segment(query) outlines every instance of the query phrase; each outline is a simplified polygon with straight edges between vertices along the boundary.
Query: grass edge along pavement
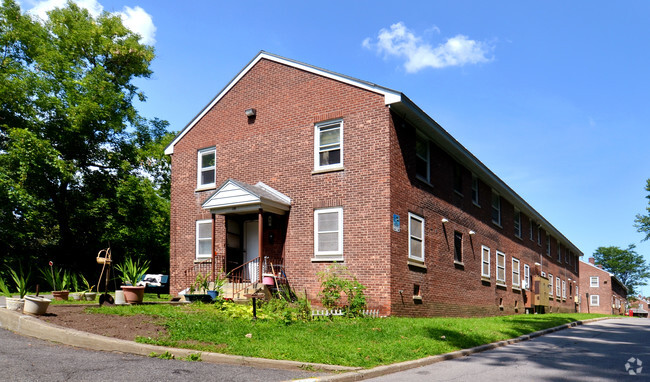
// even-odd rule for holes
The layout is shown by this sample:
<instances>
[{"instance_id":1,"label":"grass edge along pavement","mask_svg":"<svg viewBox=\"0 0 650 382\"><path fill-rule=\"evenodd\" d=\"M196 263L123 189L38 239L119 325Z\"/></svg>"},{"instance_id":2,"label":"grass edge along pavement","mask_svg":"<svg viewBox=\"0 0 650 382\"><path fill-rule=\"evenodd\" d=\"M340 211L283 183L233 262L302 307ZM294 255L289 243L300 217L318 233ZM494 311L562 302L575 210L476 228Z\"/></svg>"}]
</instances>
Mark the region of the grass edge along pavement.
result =
<instances>
[{"instance_id":1,"label":"grass edge along pavement","mask_svg":"<svg viewBox=\"0 0 650 382\"><path fill-rule=\"evenodd\" d=\"M415 360L481 346L512 339L594 317L612 317L603 315L572 314L522 315L470 318L411 318L393 317L378 319L322 319L308 322L300 321L285 322L277 319L259 319L256 323L250 320L251 316L239 313L234 317L224 317L222 312L209 305L193 305L179 307L134 306L130 307L90 309L89 311L123 315L144 314L159 317L166 327L168 335L160 338L138 337L137 342L155 345L190 349L194 351L222 353L241 356L302 362L368 368ZM246 312L250 307L240 306L239 310Z\"/></svg>"}]
</instances>

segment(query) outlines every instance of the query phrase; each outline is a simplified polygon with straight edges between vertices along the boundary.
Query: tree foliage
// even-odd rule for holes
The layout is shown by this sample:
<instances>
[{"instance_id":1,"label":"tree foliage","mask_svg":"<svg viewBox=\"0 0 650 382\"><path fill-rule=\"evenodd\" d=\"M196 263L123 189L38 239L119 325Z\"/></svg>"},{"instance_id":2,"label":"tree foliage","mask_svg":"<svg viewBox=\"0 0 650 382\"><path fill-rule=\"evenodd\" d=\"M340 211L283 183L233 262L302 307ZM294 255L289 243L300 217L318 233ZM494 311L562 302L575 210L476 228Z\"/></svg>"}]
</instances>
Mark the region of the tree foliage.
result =
<instances>
[{"instance_id":1,"label":"tree foliage","mask_svg":"<svg viewBox=\"0 0 650 382\"><path fill-rule=\"evenodd\" d=\"M615 275L628 289L628 295L633 295L637 292L636 287L646 285L645 279L650 278L650 266L645 262L644 258L635 251L636 246L632 244L626 250L615 246L605 247L599 247L594 253L595 264L602 266L605 270Z\"/></svg>"},{"instance_id":2,"label":"tree foliage","mask_svg":"<svg viewBox=\"0 0 650 382\"><path fill-rule=\"evenodd\" d=\"M0 12L0 261L6 265L18 262L44 264L51 259L67 267L93 269L95 255L101 249L111 244L113 255L149 258L157 272L168 268L169 244L169 161L162 151L173 135L167 132L167 121L147 120L139 115L134 104L146 100L133 81L151 76L150 64L154 56L153 48L139 43L139 36L126 28L119 17L105 13L96 18L71 2L50 12L47 20L36 20L24 14L14 0L4 0Z\"/></svg>"},{"instance_id":3,"label":"tree foliage","mask_svg":"<svg viewBox=\"0 0 650 382\"><path fill-rule=\"evenodd\" d=\"M646 185L645 189L649 194L645 197L649 200L648 206L646 208L647 215L637 214L635 221L635 226L638 232L645 233L644 241L650 239L650 179L648 179Z\"/></svg>"}]
</instances>

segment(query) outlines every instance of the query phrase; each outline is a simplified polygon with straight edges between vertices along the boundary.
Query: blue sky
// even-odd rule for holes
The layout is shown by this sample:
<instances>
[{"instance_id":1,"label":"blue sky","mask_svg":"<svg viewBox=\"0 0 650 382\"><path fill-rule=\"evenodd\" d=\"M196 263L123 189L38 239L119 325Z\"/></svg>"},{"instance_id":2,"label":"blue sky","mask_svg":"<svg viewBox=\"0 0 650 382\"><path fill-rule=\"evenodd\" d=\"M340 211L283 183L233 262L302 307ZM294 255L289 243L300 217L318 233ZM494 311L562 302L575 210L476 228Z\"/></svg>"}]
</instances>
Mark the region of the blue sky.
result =
<instances>
[{"instance_id":1,"label":"blue sky","mask_svg":"<svg viewBox=\"0 0 650 382\"><path fill-rule=\"evenodd\" d=\"M137 1L79 0L94 12L117 12L156 49L153 78L137 82L149 99L138 107L145 117L167 119L175 131L182 129L261 49L398 90L415 102L570 239L589 257L600 246L637 244L637 251L650 260L650 242L641 242L644 236L633 227L635 214L644 213L647 205L645 182L650 176L648 143L650 139L650 3L641 0L616 3L601 1L572 1L520 2L438 1L389 2L381 1L273 2L251 1ZM36 13L62 1L21 0L22 8ZM650 286L642 289L643 295L650 295Z\"/></svg>"}]
</instances>

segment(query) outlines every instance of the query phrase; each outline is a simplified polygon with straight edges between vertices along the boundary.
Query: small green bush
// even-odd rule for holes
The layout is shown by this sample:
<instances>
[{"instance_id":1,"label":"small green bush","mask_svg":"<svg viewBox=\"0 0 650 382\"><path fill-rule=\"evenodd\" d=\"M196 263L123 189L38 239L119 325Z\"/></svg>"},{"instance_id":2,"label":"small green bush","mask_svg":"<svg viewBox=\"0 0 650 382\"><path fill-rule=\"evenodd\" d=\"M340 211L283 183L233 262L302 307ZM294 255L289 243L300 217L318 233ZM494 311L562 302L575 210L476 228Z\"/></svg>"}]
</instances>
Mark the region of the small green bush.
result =
<instances>
[{"instance_id":1,"label":"small green bush","mask_svg":"<svg viewBox=\"0 0 650 382\"><path fill-rule=\"evenodd\" d=\"M364 291L367 288L359 282L349 271L345 266L338 264L333 264L324 271L317 273L321 284L322 289L319 295L323 306L328 309L341 309L345 310L347 315L355 317L360 316L367 305L366 299Z\"/></svg>"}]
</instances>

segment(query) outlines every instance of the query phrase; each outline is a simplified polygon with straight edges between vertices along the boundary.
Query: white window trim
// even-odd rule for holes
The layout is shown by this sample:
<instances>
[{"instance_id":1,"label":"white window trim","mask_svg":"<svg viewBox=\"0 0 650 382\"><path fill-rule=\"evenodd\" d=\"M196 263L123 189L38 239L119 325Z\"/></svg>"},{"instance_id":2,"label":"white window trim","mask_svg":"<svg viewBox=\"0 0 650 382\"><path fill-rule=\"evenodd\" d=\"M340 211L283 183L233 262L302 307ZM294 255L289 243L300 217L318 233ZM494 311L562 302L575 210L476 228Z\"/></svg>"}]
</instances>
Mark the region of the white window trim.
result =
<instances>
[{"instance_id":1,"label":"white window trim","mask_svg":"<svg viewBox=\"0 0 650 382\"><path fill-rule=\"evenodd\" d=\"M490 248L485 246L482 246L482 251L481 276L483 277L490 278L490 256L491 258ZM487 264L487 273L484 272L484 265ZM486 259L486 252L487 254L487 262Z\"/></svg>"},{"instance_id":2,"label":"white window trim","mask_svg":"<svg viewBox=\"0 0 650 382\"><path fill-rule=\"evenodd\" d=\"M520 273L520 261L516 258L512 257L512 284L513 288L520 288L521 286Z\"/></svg>"},{"instance_id":3,"label":"white window trim","mask_svg":"<svg viewBox=\"0 0 650 382\"><path fill-rule=\"evenodd\" d=\"M506 281L506 268L507 270L506 263L506 254L496 250L497 267L496 280L498 284L500 284L505 285ZM499 269L503 269L503 279L499 279ZM499 264L499 260L500 256L503 260L503 264L501 267Z\"/></svg>"},{"instance_id":4,"label":"white window trim","mask_svg":"<svg viewBox=\"0 0 650 382\"><path fill-rule=\"evenodd\" d=\"M562 298L565 299L566 299L566 281L564 280L562 280Z\"/></svg>"},{"instance_id":5,"label":"white window trim","mask_svg":"<svg viewBox=\"0 0 650 382\"><path fill-rule=\"evenodd\" d=\"M553 275L549 273L549 288L550 292L549 294L550 296L554 296L554 292L553 287L554 283L553 282Z\"/></svg>"},{"instance_id":6,"label":"white window trim","mask_svg":"<svg viewBox=\"0 0 650 382\"><path fill-rule=\"evenodd\" d=\"M427 164L426 175L427 176L423 177L417 173L417 166L416 169L416 178L426 182L426 183L430 183L431 179L431 152L430 143L429 139L422 134L418 132L416 134L416 140L421 140L425 142L427 150L427 158L423 158L418 155L416 149L415 151L416 157L425 160Z\"/></svg>"},{"instance_id":7,"label":"white window trim","mask_svg":"<svg viewBox=\"0 0 650 382\"><path fill-rule=\"evenodd\" d=\"M409 212L408 217L409 217L408 224L408 258L415 261L420 263L424 263L425 257L425 219L418 215ZM411 235L411 219L417 220L421 222L422 226L422 237L417 239L421 239L421 252L420 257L415 256L412 254L411 241L411 237L414 235Z\"/></svg>"},{"instance_id":8,"label":"white window trim","mask_svg":"<svg viewBox=\"0 0 650 382\"><path fill-rule=\"evenodd\" d=\"M556 297L560 297L561 293L561 279L558 277L556 277L556 294L555 292Z\"/></svg>"},{"instance_id":9,"label":"white window trim","mask_svg":"<svg viewBox=\"0 0 650 382\"><path fill-rule=\"evenodd\" d=\"M338 119L317 123L314 126L314 172L323 172L339 170L343 169L344 149L344 126L342 119ZM340 133L339 147L340 153L340 163L320 166L320 129L333 126L335 125L339 125Z\"/></svg>"},{"instance_id":10,"label":"white window trim","mask_svg":"<svg viewBox=\"0 0 650 382\"><path fill-rule=\"evenodd\" d=\"M216 147L211 147L209 148L205 148L198 151L197 156L197 190L207 189L211 189L216 187ZM202 163L202 156L209 153L214 153L215 161L214 165L209 168L205 168L205 169L201 167ZM202 184L201 179L202 171L207 169L212 169L214 172L214 177L215 181L210 183Z\"/></svg>"},{"instance_id":11,"label":"white window trim","mask_svg":"<svg viewBox=\"0 0 650 382\"><path fill-rule=\"evenodd\" d=\"M206 220L197 220L195 224L195 258L198 259L206 259L211 258L211 253L206 255L204 254L200 254L199 251L199 240L205 240L208 238L199 238L199 226L202 224L207 224L209 223L212 227L212 220L208 219L204 219ZM210 243L212 240L212 236L210 236Z\"/></svg>"},{"instance_id":12,"label":"white window trim","mask_svg":"<svg viewBox=\"0 0 650 382\"><path fill-rule=\"evenodd\" d=\"M525 289L531 289L530 268L528 264L524 264L524 277L525 285L521 286Z\"/></svg>"},{"instance_id":13,"label":"white window trim","mask_svg":"<svg viewBox=\"0 0 650 382\"><path fill-rule=\"evenodd\" d=\"M597 288L599 287L599 277L597 276L591 276L590 279L590 287ZM595 280L595 284L594 282Z\"/></svg>"},{"instance_id":14,"label":"white window trim","mask_svg":"<svg viewBox=\"0 0 650 382\"><path fill-rule=\"evenodd\" d=\"M335 207L331 208L314 209L314 257L311 261L343 261L343 236L344 232L343 221L343 207ZM334 251L318 251L318 236L319 232L318 221L318 215L324 213L331 213L336 211L338 214L338 228L339 226L338 234L338 250Z\"/></svg>"},{"instance_id":15,"label":"white window trim","mask_svg":"<svg viewBox=\"0 0 650 382\"><path fill-rule=\"evenodd\" d=\"M590 295L590 306L599 306L599 295L592 295L594 294ZM595 302L594 304L594 300L595 298Z\"/></svg>"}]
</instances>

